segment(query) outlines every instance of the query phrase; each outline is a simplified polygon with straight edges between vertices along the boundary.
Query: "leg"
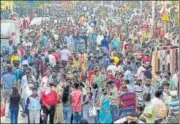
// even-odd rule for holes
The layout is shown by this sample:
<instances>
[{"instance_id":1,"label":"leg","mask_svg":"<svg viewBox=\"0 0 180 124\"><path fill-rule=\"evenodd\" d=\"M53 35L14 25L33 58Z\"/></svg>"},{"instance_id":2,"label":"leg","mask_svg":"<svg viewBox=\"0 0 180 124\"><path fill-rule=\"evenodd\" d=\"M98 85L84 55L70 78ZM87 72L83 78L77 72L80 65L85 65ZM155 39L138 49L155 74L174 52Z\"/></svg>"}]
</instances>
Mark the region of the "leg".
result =
<instances>
[{"instance_id":1,"label":"leg","mask_svg":"<svg viewBox=\"0 0 180 124\"><path fill-rule=\"evenodd\" d=\"M67 121L67 115L68 111L67 110L67 106L63 106L63 113L64 123L67 123L68 119Z\"/></svg>"},{"instance_id":2,"label":"leg","mask_svg":"<svg viewBox=\"0 0 180 124\"><path fill-rule=\"evenodd\" d=\"M55 110L55 106L51 106L50 111L49 109L50 113L50 117L49 122L50 124L54 124L54 120Z\"/></svg>"},{"instance_id":3,"label":"leg","mask_svg":"<svg viewBox=\"0 0 180 124\"><path fill-rule=\"evenodd\" d=\"M71 106L68 106L67 109L67 115L66 120L67 118L66 123L70 123L71 121L72 110Z\"/></svg>"},{"instance_id":4,"label":"leg","mask_svg":"<svg viewBox=\"0 0 180 124\"><path fill-rule=\"evenodd\" d=\"M34 123L34 116L32 115L36 114L32 111L34 110L29 110L29 123Z\"/></svg>"},{"instance_id":5,"label":"leg","mask_svg":"<svg viewBox=\"0 0 180 124\"><path fill-rule=\"evenodd\" d=\"M18 115L19 109L18 108L15 110L14 117L15 121L14 119L15 124L18 124Z\"/></svg>"},{"instance_id":6,"label":"leg","mask_svg":"<svg viewBox=\"0 0 180 124\"><path fill-rule=\"evenodd\" d=\"M40 122L40 110L36 110L35 113L36 117L35 115L35 124L39 124Z\"/></svg>"},{"instance_id":7,"label":"leg","mask_svg":"<svg viewBox=\"0 0 180 124\"><path fill-rule=\"evenodd\" d=\"M14 122L14 110L12 108L10 111L10 123L13 124Z\"/></svg>"},{"instance_id":8,"label":"leg","mask_svg":"<svg viewBox=\"0 0 180 124\"><path fill-rule=\"evenodd\" d=\"M43 113L42 122L43 124L47 124L47 119L49 111L46 107L43 106L42 109L43 109Z\"/></svg>"}]
</instances>

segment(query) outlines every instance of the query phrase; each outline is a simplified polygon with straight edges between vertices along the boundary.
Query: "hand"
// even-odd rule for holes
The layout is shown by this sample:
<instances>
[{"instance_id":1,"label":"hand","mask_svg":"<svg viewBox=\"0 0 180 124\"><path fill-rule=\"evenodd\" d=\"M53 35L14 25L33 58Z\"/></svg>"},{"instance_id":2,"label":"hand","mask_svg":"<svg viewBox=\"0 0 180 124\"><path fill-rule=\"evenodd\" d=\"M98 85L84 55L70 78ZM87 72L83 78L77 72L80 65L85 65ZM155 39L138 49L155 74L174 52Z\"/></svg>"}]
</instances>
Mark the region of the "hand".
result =
<instances>
[{"instance_id":1,"label":"hand","mask_svg":"<svg viewBox=\"0 0 180 124\"><path fill-rule=\"evenodd\" d=\"M48 105L46 105L47 109L49 110L51 107Z\"/></svg>"}]
</instances>

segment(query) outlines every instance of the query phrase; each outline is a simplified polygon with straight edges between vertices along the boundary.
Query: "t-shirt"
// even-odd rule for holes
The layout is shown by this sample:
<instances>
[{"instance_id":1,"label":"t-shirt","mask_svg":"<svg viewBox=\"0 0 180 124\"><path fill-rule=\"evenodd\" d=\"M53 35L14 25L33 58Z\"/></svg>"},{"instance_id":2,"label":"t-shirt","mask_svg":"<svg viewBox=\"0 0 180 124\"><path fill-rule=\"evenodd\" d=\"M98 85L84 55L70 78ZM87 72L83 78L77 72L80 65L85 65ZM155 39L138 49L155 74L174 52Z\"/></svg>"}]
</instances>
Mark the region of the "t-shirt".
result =
<instances>
[{"instance_id":1,"label":"t-shirt","mask_svg":"<svg viewBox=\"0 0 180 124\"><path fill-rule=\"evenodd\" d=\"M6 90L11 91L13 86L16 81L16 79L15 75L11 74L7 73L9 74L6 74L2 76L2 80L4 83L4 90Z\"/></svg>"},{"instance_id":2,"label":"t-shirt","mask_svg":"<svg viewBox=\"0 0 180 124\"><path fill-rule=\"evenodd\" d=\"M68 59L70 55L71 54L69 50L63 49L61 52L61 60L68 61Z\"/></svg>"},{"instance_id":3,"label":"t-shirt","mask_svg":"<svg viewBox=\"0 0 180 124\"><path fill-rule=\"evenodd\" d=\"M82 95L82 91L78 89L76 89L72 92L71 96L72 94L72 106L73 112L81 112L82 108L81 101Z\"/></svg>"},{"instance_id":4,"label":"t-shirt","mask_svg":"<svg viewBox=\"0 0 180 124\"><path fill-rule=\"evenodd\" d=\"M151 118L148 118L144 116L146 121L146 123L155 123L155 111L153 106L152 103L150 103L147 105L146 106L144 110L144 113L149 114L153 115L152 116Z\"/></svg>"},{"instance_id":5,"label":"t-shirt","mask_svg":"<svg viewBox=\"0 0 180 124\"><path fill-rule=\"evenodd\" d=\"M135 110L136 106L136 96L135 92L126 92L120 95L120 99L119 100L121 104L122 102L123 106L123 110Z\"/></svg>"}]
</instances>

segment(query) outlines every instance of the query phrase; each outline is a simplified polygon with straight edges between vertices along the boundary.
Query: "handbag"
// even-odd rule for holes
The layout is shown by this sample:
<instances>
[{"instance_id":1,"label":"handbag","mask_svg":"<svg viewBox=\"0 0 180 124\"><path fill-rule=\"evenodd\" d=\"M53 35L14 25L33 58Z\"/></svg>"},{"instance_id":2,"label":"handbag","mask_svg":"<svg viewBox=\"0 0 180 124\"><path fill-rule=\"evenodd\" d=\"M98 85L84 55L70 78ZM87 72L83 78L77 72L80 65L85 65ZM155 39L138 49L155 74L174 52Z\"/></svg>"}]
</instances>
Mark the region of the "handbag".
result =
<instances>
[{"instance_id":1,"label":"handbag","mask_svg":"<svg viewBox=\"0 0 180 124\"><path fill-rule=\"evenodd\" d=\"M94 117L97 116L97 106L96 108L93 104L92 107L89 108L89 115L90 117Z\"/></svg>"}]
</instances>

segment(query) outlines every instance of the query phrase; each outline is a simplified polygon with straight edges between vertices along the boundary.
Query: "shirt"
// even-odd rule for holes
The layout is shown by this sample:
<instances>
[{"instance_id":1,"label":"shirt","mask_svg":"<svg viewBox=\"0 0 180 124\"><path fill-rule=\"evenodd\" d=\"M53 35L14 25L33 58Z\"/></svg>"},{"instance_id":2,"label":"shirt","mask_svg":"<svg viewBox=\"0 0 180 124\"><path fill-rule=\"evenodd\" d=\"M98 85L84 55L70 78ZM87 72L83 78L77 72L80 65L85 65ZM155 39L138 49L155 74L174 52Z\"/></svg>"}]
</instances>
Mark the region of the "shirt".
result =
<instances>
[{"instance_id":1,"label":"shirt","mask_svg":"<svg viewBox=\"0 0 180 124\"><path fill-rule=\"evenodd\" d=\"M71 93L72 99L72 106L73 112L81 112L82 108L81 101L82 95L82 91L78 89L76 89Z\"/></svg>"},{"instance_id":2,"label":"shirt","mask_svg":"<svg viewBox=\"0 0 180 124\"><path fill-rule=\"evenodd\" d=\"M117 67L114 65L110 65L107 67L107 71L111 70L113 75L114 77L117 70Z\"/></svg>"},{"instance_id":3,"label":"shirt","mask_svg":"<svg viewBox=\"0 0 180 124\"><path fill-rule=\"evenodd\" d=\"M43 105L47 105L52 106L57 104L58 103L58 99L56 91L52 91L48 94L45 94L45 92L42 93L42 97L41 95Z\"/></svg>"},{"instance_id":4,"label":"shirt","mask_svg":"<svg viewBox=\"0 0 180 124\"><path fill-rule=\"evenodd\" d=\"M98 35L97 38L97 44L100 45L101 45L101 41L105 38L104 37L103 35Z\"/></svg>"},{"instance_id":5,"label":"shirt","mask_svg":"<svg viewBox=\"0 0 180 124\"><path fill-rule=\"evenodd\" d=\"M120 95L119 102L123 104L123 110L135 110L136 106L136 96L135 92L128 92L130 91L126 92Z\"/></svg>"},{"instance_id":6,"label":"shirt","mask_svg":"<svg viewBox=\"0 0 180 124\"><path fill-rule=\"evenodd\" d=\"M148 118L144 116L144 117L146 121L146 123L155 123L155 113L154 108L152 103L148 103L145 108L144 111L145 114L150 114L153 116L150 118Z\"/></svg>"},{"instance_id":7,"label":"shirt","mask_svg":"<svg viewBox=\"0 0 180 124\"><path fill-rule=\"evenodd\" d=\"M132 84L133 82L133 76L131 71L127 70L124 74L124 78L127 80L129 80L129 83Z\"/></svg>"},{"instance_id":8,"label":"shirt","mask_svg":"<svg viewBox=\"0 0 180 124\"><path fill-rule=\"evenodd\" d=\"M69 50L65 49L64 48L61 52L61 60L68 61L68 59L70 55L71 54Z\"/></svg>"},{"instance_id":9,"label":"shirt","mask_svg":"<svg viewBox=\"0 0 180 124\"><path fill-rule=\"evenodd\" d=\"M49 55L48 56L50 65L54 67L56 65L56 61L55 57L51 54Z\"/></svg>"},{"instance_id":10,"label":"shirt","mask_svg":"<svg viewBox=\"0 0 180 124\"><path fill-rule=\"evenodd\" d=\"M170 112L169 111L168 118L171 119L175 119L175 115L174 117L173 113L176 114L179 114L179 100L177 98L173 98L170 104L169 105L169 110L172 110L174 112L172 113Z\"/></svg>"},{"instance_id":11,"label":"shirt","mask_svg":"<svg viewBox=\"0 0 180 124\"><path fill-rule=\"evenodd\" d=\"M4 84L4 90L11 91L13 86L16 81L16 79L15 75L7 73L8 74L6 74L2 76L2 80Z\"/></svg>"}]
</instances>

